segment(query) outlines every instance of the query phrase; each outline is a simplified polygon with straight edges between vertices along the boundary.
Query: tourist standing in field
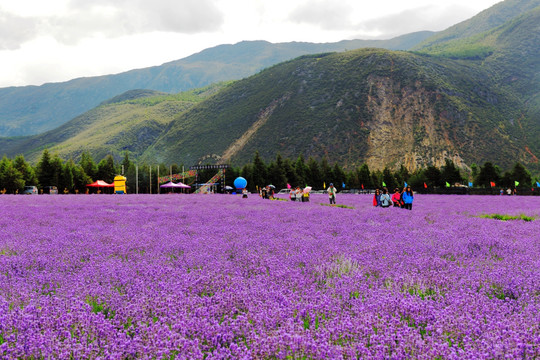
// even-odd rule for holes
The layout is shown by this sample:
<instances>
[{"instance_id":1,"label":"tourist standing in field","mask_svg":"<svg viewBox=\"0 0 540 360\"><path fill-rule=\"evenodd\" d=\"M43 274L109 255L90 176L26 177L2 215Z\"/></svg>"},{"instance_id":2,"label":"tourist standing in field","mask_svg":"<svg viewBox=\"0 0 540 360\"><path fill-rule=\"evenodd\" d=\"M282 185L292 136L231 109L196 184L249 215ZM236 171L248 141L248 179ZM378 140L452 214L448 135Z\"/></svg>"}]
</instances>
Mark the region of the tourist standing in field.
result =
<instances>
[{"instance_id":1,"label":"tourist standing in field","mask_svg":"<svg viewBox=\"0 0 540 360\"><path fill-rule=\"evenodd\" d=\"M294 188L291 188L289 193L289 197L291 201L296 201L296 193Z\"/></svg>"},{"instance_id":2,"label":"tourist standing in field","mask_svg":"<svg viewBox=\"0 0 540 360\"><path fill-rule=\"evenodd\" d=\"M400 207L401 205L401 194L399 188L395 188L394 194L393 194L391 199L394 207Z\"/></svg>"},{"instance_id":3,"label":"tourist standing in field","mask_svg":"<svg viewBox=\"0 0 540 360\"><path fill-rule=\"evenodd\" d=\"M402 199L404 204L403 207L404 208L410 210L412 210L412 204L414 199L413 192L410 186L407 186L405 190L402 195Z\"/></svg>"},{"instance_id":4,"label":"tourist standing in field","mask_svg":"<svg viewBox=\"0 0 540 360\"><path fill-rule=\"evenodd\" d=\"M303 202L308 202L310 201L309 198L310 195L309 190L305 189L303 191Z\"/></svg>"},{"instance_id":5,"label":"tourist standing in field","mask_svg":"<svg viewBox=\"0 0 540 360\"><path fill-rule=\"evenodd\" d=\"M380 198L381 194L379 189L376 189L375 192L373 199L373 206L377 207L380 206Z\"/></svg>"},{"instance_id":6,"label":"tourist standing in field","mask_svg":"<svg viewBox=\"0 0 540 360\"><path fill-rule=\"evenodd\" d=\"M247 188L244 188L242 191L242 198L248 198L248 192Z\"/></svg>"},{"instance_id":7,"label":"tourist standing in field","mask_svg":"<svg viewBox=\"0 0 540 360\"><path fill-rule=\"evenodd\" d=\"M299 186L298 188L297 186L295 193L296 191L296 201L302 201L302 191Z\"/></svg>"},{"instance_id":8,"label":"tourist standing in field","mask_svg":"<svg viewBox=\"0 0 540 360\"><path fill-rule=\"evenodd\" d=\"M392 205L392 201L389 194L388 195L388 190L385 188L384 187L382 193L384 194L380 195L380 203L381 207L386 208L391 206Z\"/></svg>"},{"instance_id":9,"label":"tourist standing in field","mask_svg":"<svg viewBox=\"0 0 540 360\"><path fill-rule=\"evenodd\" d=\"M337 190L333 185L333 183L330 183L330 185L328 189L327 190L329 197L330 204L336 204L336 196Z\"/></svg>"}]
</instances>

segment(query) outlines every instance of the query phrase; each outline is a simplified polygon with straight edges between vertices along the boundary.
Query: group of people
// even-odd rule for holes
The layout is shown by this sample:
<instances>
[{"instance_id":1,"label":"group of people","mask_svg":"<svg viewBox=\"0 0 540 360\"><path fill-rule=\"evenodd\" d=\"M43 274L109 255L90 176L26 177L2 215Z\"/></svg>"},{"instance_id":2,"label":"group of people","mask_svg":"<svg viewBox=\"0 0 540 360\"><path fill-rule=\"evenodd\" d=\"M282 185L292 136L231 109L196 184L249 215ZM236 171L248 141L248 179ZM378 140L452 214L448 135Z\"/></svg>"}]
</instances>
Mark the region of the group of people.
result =
<instances>
[{"instance_id":1,"label":"group of people","mask_svg":"<svg viewBox=\"0 0 540 360\"><path fill-rule=\"evenodd\" d=\"M414 198L414 194L410 186L408 185L401 190L397 187L391 196L386 188L380 189L376 189L373 199L373 206L386 208L389 207L397 207L412 210L412 205ZM309 202L310 188L302 189L298 187L290 189L289 198L292 201ZM259 196L263 199L273 199L275 194L273 188L269 186L259 188ZM337 190L331 182L326 191L329 197L330 204L336 204L336 198ZM247 189L243 189L243 197L247 199Z\"/></svg>"},{"instance_id":2,"label":"group of people","mask_svg":"<svg viewBox=\"0 0 540 360\"><path fill-rule=\"evenodd\" d=\"M291 201L309 202L309 192L308 188L307 188L303 190L299 187L295 187L297 188L291 188L289 193L289 197Z\"/></svg>"},{"instance_id":3,"label":"group of people","mask_svg":"<svg viewBox=\"0 0 540 360\"><path fill-rule=\"evenodd\" d=\"M386 188L381 189L376 189L373 199L373 206L386 208L391 206L396 207L412 210L412 205L414 198L414 194L410 186L407 186L401 190L397 187L391 197Z\"/></svg>"},{"instance_id":4,"label":"group of people","mask_svg":"<svg viewBox=\"0 0 540 360\"><path fill-rule=\"evenodd\" d=\"M259 190L259 196L263 199L273 199L275 194L274 189L274 188L270 186L265 186L267 187L261 187Z\"/></svg>"}]
</instances>

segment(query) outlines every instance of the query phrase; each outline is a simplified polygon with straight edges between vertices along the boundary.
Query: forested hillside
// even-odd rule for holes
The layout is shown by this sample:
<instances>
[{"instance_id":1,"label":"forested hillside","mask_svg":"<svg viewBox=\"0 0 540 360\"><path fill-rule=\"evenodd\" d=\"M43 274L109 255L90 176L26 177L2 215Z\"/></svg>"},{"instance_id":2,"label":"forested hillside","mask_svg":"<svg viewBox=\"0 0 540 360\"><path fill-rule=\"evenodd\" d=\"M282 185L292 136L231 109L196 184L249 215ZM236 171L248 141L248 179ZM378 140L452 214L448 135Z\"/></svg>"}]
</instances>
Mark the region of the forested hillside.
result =
<instances>
[{"instance_id":1,"label":"forested hillside","mask_svg":"<svg viewBox=\"0 0 540 360\"><path fill-rule=\"evenodd\" d=\"M148 89L170 93L174 93L202 87L218 82L241 79L249 76L267 67L303 55L331 51L342 51L371 46L392 49L408 49L430 36L432 32L425 31L404 35L388 40L349 40L336 43L308 43L296 42L275 44L264 41L247 41L231 45L222 45L207 49L185 58L160 65L111 75L73 79L67 82L49 83L39 86L31 86L0 88L0 137L38 134L55 128L97 106L103 101L132 89Z\"/></svg>"}]
</instances>

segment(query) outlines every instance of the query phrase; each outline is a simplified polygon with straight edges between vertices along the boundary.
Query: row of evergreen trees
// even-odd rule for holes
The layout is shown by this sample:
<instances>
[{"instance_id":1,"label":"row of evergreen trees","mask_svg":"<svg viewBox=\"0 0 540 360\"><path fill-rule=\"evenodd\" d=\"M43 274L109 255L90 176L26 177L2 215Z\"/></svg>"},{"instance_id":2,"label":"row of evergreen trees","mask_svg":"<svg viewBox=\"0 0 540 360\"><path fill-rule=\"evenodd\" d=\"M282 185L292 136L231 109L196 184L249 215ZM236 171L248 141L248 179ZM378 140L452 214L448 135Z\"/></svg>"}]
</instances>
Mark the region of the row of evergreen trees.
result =
<instances>
[{"instance_id":1,"label":"row of evergreen trees","mask_svg":"<svg viewBox=\"0 0 540 360\"><path fill-rule=\"evenodd\" d=\"M357 168L347 172L337 163L330 165L324 157L320 162L311 157L306 162L303 156L299 156L295 161L284 159L278 154L275 160L266 165L257 152L251 164L243 165L239 174L248 180L248 186L253 189L257 186L272 184L279 189L284 188L289 184L293 186L312 186L316 189L320 189L332 183L339 189L345 188L350 189L367 189L380 188L384 185L391 190L398 187L403 187L405 181L414 188L434 188L473 183L473 186L489 188L494 182L497 187L514 187L517 180L519 187L529 187L534 184L531 175L522 164L516 162L512 169L503 174L499 167L487 161L483 166L471 165L472 174L465 174L460 171L451 160L446 160L445 165L439 168L432 166L411 173L402 165L396 172L386 167L382 170L370 171L368 165L364 164Z\"/></svg>"},{"instance_id":2,"label":"row of evergreen trees","mask_svg":"<svg viewBox=\"0 0 540 360\"><path fill-rule=\"evenodd\" d=\"M226 170L226 185L233 186L234 179L239 176L246 178L249 189L253 191L258 186L274 185L277 189L286 188L288 184L303 187L307 185L319 190L333 182L338 189L371 189L385 185L389 189L400 187L406 182L414 188L428 187L433 188L473 182L475 187L492 187L494 182L497 187L514 187L517 181L520 187L529 187L533 185L531 175L523 165L516 163L512 169L504 173L495 165L487 161L483 166L471 165L472 173L466 177L450 159L440 168L432 166L411 173L403 166L395 172L389 169L371 171L366 163L355 169L346 172L338 163L330 164L325 157L318 161L311 157L307 160L301 155L295 160L285 159L278 154L274 160L266 164L257 152L254 156L253 161L241 167L232 167ZM21 192L26 185L47 186L57 186L60 192L86 192L86 185L98 179L111 183L116 175L123 173L127 178L128 193L134 193L137 187L140 193L158 193L158 176L164 177L170 173L176 174L182 172L183 166L175 164L170 166L141 164L137 165L130 160L127 151L121 162L115 161L112 155L108 155L98 163L87 153L82 154L79 162L75 163L72 159L64 161L57 155L51 156L48 150L44 150L36 166L30 165L21 154L13 159L5 157L0 161L0 189L8 193ZM215 174L216 170L199 170L197 182L206 182Z\"/></svg>"}]
</instances>

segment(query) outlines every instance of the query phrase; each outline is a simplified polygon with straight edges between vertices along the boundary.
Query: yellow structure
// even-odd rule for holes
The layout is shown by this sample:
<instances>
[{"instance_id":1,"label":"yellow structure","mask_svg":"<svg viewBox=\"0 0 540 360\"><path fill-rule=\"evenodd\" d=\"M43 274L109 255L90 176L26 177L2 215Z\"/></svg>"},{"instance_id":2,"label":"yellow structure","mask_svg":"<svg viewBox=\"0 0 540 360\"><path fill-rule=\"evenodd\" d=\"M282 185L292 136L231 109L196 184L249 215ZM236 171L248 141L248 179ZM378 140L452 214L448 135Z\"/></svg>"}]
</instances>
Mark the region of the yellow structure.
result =
<instances>
[{"instance_id":1,"label":"yellow structure","mask_svg":"<svg viewBox=\"0 0 540 360\"><path fill-rule=\"evenodd\" d=\"M127 178L121 175L117 175L114 179L114 190L116 194L125 194L127 193L126 188L126 184Z\"/></svg>"}]
</instances>

